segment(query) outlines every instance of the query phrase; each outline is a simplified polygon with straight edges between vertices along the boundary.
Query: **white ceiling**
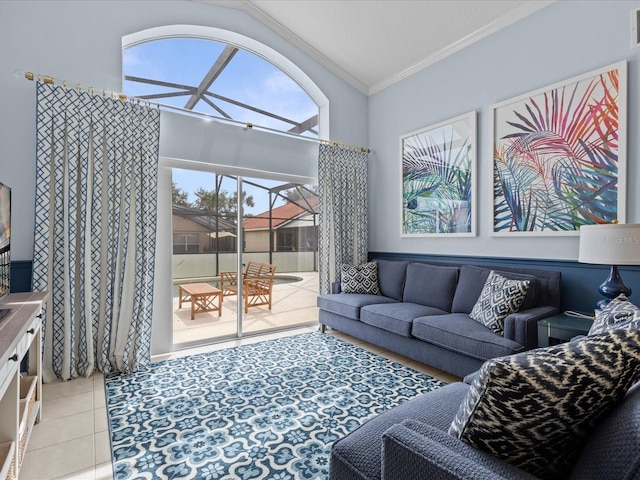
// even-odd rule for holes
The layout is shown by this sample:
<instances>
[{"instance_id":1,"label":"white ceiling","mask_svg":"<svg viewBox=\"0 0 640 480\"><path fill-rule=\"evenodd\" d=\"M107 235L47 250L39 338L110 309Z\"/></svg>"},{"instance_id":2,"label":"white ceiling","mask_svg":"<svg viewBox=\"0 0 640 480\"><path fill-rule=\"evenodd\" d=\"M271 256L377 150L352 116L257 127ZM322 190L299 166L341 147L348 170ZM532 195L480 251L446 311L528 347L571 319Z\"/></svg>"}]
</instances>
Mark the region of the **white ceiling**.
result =
<instances>
[{"instance_id":1,"label":"white ceiling","mask_svg":"<svg viewBox=\"0 0 640 480\"><path fill-rule=\"evenodd\" d=\"M234 0L227 1L210 0L198 0L207 3L242 9L297 46L360 91L368 95L375 93L462 48L550 4L553 0Z\"/></svg>"}]
</instances>

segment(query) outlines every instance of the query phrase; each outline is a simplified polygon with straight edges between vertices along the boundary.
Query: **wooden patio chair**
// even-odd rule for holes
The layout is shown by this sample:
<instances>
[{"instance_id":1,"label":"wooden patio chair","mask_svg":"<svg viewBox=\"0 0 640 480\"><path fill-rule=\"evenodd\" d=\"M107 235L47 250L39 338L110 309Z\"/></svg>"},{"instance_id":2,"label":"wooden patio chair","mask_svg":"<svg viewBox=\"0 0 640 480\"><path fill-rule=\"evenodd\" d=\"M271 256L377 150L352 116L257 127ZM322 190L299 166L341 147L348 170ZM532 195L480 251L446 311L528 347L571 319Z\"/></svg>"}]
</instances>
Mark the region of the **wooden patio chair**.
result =
<instances>
[{"instance_id":1,"label":"wooden patio chair","mask_svg":"<svg viewBox=\"0 0 640 480\"><path fill-rule=\"evenodd\" d=\"M276 267L275 265L261 262L249 261L246 267L246 271L242 276L243 288L244 310L248 314L248 307L267 305L270 310L272 306L272 292ZM237 272L220 272L220 288L223 292L223 296L238 295L238 277Z\"/></svg>"}]
</instances>

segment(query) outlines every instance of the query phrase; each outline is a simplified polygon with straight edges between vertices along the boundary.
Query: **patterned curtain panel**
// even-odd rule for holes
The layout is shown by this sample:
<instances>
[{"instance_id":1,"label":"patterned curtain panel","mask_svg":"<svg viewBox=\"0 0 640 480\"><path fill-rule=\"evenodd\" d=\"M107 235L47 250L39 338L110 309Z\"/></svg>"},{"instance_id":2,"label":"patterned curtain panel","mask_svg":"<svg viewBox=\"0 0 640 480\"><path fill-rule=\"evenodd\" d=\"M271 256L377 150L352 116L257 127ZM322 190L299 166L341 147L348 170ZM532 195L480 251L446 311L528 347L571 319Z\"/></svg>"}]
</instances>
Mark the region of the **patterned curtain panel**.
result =
<instances>
[{"instance_id":1,"label":"patterned curtain panel","mask_svg":"<svg viewBox=\"0 0 640 480\"><path fill-rule=\"evenodd\" d=\"M64 379L90 375L96 369L106 373L115 370L130 372L149 362L150 348L156 231L157 182L159 141L159 110L39 82L37 86L37 130L36 197L32 288L36 291L47 290L50 296L43 327L44 343L44 380L50 381L57 377Z\"/></svg>"},{"instance_id":2,"label":"patterned curtain panel","mask_svg":"<svg viewBox=\"0 0 640 480\"><path fill-rule=\"evenodd\" d=\"M319 151L318 181L319 185L319 288L320 294L330 293L330 285L332 281L339 281L340 266L344 263L358 265L367 261L368 255L367 184L367 154L358 149L321 143Z\"/></svg>"}]
</instances>

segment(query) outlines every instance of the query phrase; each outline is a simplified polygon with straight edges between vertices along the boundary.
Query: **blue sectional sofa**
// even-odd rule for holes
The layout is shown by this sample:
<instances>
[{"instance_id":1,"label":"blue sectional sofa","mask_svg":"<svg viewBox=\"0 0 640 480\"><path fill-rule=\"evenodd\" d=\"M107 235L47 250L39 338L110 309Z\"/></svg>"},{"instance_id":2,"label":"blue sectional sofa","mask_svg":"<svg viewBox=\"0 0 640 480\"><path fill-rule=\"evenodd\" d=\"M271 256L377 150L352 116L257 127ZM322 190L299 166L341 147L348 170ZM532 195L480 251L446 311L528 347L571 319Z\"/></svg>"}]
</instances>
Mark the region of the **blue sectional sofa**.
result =
<instances>
[{"instance_id":1,"label":"blue sectional sofa","mask_svg":"<svg viewBox=\"0 0 640 480\"><path fill-rule=\"evenodd\" d=\"M395 480L416 479L499 480L503 479L530 480L538 478L483 451L477 449L448 434L447 431L470 387L466 382L456 382L421 396L382 413L333 445L330 464L330 480ZM640 480L640 384L636 384L606 417L598 423L585 442L570 474L563 477L569 480Z\"/></svg>"},{"instance_id":2,"label":"blue sectional sofa","mask_svg":"<svg viewBox=\"0 0 640 480\"><path fill-rule=\"evenodd\" d=\"M334 283L332 293L318 297L319 319L322 330L327 326L368 342L461 377L477 370L488 359L537 348L537 320L557 314L560 310L560 272L547 270L497 267L481 267L470 265L438 265L419 262L379 259L378 264L378 281L381 295L340 293L340 283ZM530 285L519 311L506 317L502 336L469 317L491 270L511 279L530 280Z\"/></svg>"}]
</instances>

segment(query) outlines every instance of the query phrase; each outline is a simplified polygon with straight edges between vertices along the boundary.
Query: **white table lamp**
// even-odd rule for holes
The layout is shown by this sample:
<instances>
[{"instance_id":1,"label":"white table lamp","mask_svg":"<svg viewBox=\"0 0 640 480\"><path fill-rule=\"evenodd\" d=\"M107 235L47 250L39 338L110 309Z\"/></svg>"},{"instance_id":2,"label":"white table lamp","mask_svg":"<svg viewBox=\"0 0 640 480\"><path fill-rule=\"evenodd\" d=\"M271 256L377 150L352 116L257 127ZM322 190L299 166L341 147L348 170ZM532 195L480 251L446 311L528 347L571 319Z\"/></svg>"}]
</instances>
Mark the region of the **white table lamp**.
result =
<instances>
[{"instance_id":1,"label":"white table lamp","mask_svg":"<svg viewBox=\"0 0 640 480\"><path fill-rule=\"evenodd\" d=\"M582 263L601 264L610 264L611 268L609 276L599 287L599 292L607 298L598 302L596 308L602 308L613 299L621 294L630 295L632 290L623 282L618 270L618 265L640 265L640 224L599 224L580 227L579 253L578 261Z\"/></svg>"}]
</instances>

